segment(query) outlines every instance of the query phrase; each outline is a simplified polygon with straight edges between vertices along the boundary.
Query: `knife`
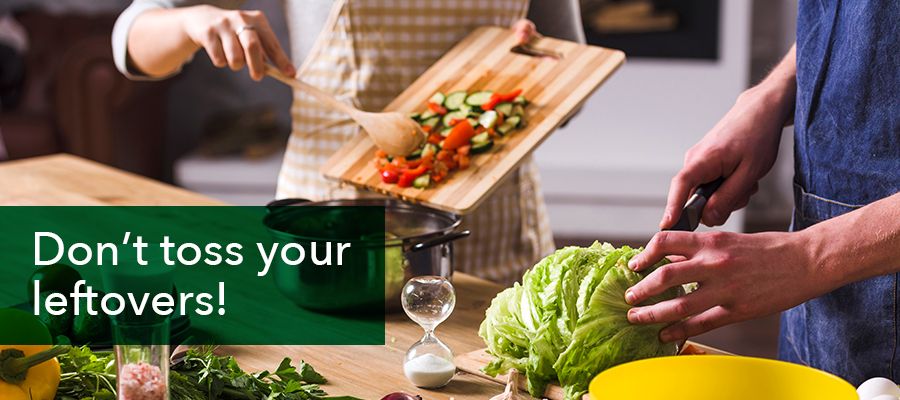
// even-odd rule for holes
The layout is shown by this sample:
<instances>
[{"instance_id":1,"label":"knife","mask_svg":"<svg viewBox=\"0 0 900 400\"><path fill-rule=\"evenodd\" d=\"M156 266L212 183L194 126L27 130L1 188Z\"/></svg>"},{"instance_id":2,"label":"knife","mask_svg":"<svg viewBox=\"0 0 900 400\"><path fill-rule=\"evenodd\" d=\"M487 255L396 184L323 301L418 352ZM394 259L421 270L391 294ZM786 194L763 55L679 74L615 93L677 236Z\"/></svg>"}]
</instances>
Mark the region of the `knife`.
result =
<instances>
[{"instance_id":1,"label":"knife","mask_svg":"<svg viewBox=\"0 0 900 400\"><path fill-rule=\"evenodd\" d=\"M677 222L672 227L663 230L678 231L693 231L698 227L702 215L702 211L708 200L712 195L721 185L726 178L720 177L715 180L698 186L694 193L687 202L683 208L680 216Z\"/></svg>"}]
</instances>

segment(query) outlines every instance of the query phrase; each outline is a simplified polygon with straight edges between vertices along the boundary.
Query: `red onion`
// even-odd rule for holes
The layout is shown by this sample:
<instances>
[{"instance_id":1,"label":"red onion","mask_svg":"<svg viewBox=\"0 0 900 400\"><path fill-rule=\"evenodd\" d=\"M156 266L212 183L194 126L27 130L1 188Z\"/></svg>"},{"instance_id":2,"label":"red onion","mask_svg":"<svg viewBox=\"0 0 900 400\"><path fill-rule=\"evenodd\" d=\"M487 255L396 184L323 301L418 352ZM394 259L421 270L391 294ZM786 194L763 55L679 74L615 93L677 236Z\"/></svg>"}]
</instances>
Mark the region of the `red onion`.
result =
<instances>
[{"instance_id":1,"label":"red onion","mask_svg":"<svg viewBox=\"0 0 900 400\"><path fill-rule=\"evenodd\" d=\"M421 396L417 395L414 395L402 392L395 392L386 395L380 400L423 400Z\"/></svg>"}]
</instances>

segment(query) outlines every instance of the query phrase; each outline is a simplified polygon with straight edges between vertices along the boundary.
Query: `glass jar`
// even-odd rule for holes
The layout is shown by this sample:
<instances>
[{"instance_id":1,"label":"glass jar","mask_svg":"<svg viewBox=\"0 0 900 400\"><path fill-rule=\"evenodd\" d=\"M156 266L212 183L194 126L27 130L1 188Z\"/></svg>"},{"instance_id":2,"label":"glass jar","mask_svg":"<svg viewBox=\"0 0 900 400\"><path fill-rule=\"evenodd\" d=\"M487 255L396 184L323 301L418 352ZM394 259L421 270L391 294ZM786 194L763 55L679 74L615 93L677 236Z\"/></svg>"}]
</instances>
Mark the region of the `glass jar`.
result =
<instances>
[{"instance_id":1,"label":"glass jar","mask_svg":"<svg viewBox=\"0 0 900 400\"><path fill-rule=\"evenodd\" d=\"M115 353L117 365L117 400L169 400L169 318L160 321L145 322L112 320L115 339Z\"/></svg>"}]
</instances>

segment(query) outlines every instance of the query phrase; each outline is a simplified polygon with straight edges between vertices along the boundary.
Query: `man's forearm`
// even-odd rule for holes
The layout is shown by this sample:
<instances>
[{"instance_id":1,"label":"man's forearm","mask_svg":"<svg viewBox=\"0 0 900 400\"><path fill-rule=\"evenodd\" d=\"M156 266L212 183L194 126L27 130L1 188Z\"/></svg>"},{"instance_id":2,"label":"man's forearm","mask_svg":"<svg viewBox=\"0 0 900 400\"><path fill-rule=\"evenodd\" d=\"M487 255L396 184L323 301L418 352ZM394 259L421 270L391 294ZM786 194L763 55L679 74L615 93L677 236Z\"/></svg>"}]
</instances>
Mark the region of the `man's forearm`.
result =
<instances>
[{"instance_id":1,"label":"man's forearm","mask_svg":"<svg viewBox=\"0 0 900 400\"><path fill-rule=\"evenodd\" d=\"M147 75L154 77L164 76L176 71L191 55L199 49L198 45L193 42L184 30L183 22L183 14L191 11L190 8L184 8L151 10L143 13L135 20L129 32L127 43L129 62L132 67Z\"/></svg>"},{"instance_id":2,"label":"man's forearm","mask_svg":"<svg viewBox=\"0 0 900 400\"><path fill-rule=\"evenodd\" d=\"M796 46L792 46L789 51L772 71L767 76L764 80L755 86L747 90L742 96L750 95L757 96L762 99L765 103L766 108L778 114L778 119L782 122L785 127L793 124L793 115L796 102Z\"/></svg>"},{"instance_id":3,"label":"man's forearm","mask_svg":"<svg viewBox=\"0 0 900 400\"><path fill-rule=\"evenodd\" d=\"M808 255L813 267L825 276L834 278L830 283L836 288L854 282L881 275L900 272L900 192L893 195L841 216L819 223L797 234L806 236Z\"/></svg>"}]
</instances>

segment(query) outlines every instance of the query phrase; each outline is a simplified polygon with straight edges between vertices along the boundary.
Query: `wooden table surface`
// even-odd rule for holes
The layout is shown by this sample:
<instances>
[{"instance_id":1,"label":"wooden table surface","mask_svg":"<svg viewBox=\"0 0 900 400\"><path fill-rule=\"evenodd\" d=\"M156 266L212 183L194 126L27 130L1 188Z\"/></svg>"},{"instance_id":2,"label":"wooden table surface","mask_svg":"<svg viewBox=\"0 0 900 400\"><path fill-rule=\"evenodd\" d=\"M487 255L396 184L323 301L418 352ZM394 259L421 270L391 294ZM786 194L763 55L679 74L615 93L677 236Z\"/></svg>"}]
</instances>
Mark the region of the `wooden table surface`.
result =
<instances>
[{"instance_id":1,"label":"wooden table surface","mask_svg":"<svg viewBox=\"0 0 900 400\"><path fill-rule=\"evenodd\" d=\"M417 389L407 381L402 372L402 360L407 348L421 337L423 331L402 313L386 316L385 346L227 346L223 351L235 355L243 368L249 371L275 368L283 357L307 360L330 381L324 387L331 395L350 395L367 399L378 399L389 392L400 391L421 394L427 399L487 399L502 391L502 385L462 372L446 387L438 391ZM221 205L225 203L185 190L112 168L74 156L62 154L0 163L0 205ZM456 273L453 281L457 291L457 304L453 315L438 328L437 334L457 355L484 347L476 331L491 300L502 287L462 273Z\"/></svg>"}]
</instances>

